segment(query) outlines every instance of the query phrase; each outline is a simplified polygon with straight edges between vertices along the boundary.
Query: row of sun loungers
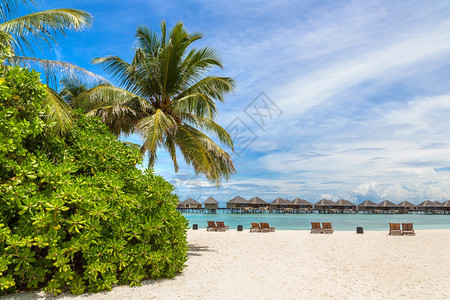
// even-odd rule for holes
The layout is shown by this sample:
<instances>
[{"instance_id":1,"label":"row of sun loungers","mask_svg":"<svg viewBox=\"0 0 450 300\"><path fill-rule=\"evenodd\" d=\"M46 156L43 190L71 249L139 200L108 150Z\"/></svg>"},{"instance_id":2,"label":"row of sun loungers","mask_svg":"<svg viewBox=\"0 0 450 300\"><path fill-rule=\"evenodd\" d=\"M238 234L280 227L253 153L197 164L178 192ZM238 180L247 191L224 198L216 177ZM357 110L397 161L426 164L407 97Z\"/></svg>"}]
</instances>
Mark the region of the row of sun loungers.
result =
<instances>
[{"instance_id":1,"label":"row of sun loungers","mask_svg":"<svg viewBox=\"0 0 450 300\"><path fill-rule=\"evenodd\" d=\"M271 227L268 223L251 223L252 228L251 226L250 232L273 232L275 231L275 227ZM224 222L216 221L218 222L212 221L207 221L208 225L207 227L207 231L220 231L224 232L224 231L229 229L229 226L225 225L224 226Z\"/></svg>"},{"instance_id":2,"label":"row of sun loungers","mask_svg":"<svg viewBox=\"0 0 450 300\"><path fill-rule=\"evenodd\" d=\"M400 227L400 223L389 223L389 235L415 235L415 232L413 228L413 223L401 223L402 229ZM334 230L330 222L322 222L322 227L320 222L311 222L311 233L316 234L333 234ZM276 227L271 227L268 223L251 223L250 232L274 232ZM229 226L225 225L224 222L218 221L207 221L208 225L207 227L207 231L224 231L229 229Z\"/></svg>"},{"instance_id":3,"label":"row of sun loungers","mask_svg":"<svg viewBox=\"0 0 450 300\"><path fill-rule=\"evenodd\" d=\"M275 231L275 227L270 227L268 223L251 223L250 233L251 232L273 232Z\"/></svg>"},{"instance_id":4,"label":"row of sun loungers","mask_svg":"<svg viewBox=\"0 0 450 300\"><path fill-rule=\"evenodd\" d=\"M400 229L400 223L389 223L390 228L389 231L389 235L415 235L415 232L413 228L413 223L402 223L402 229Z\"/></svg>"}]
</instances>

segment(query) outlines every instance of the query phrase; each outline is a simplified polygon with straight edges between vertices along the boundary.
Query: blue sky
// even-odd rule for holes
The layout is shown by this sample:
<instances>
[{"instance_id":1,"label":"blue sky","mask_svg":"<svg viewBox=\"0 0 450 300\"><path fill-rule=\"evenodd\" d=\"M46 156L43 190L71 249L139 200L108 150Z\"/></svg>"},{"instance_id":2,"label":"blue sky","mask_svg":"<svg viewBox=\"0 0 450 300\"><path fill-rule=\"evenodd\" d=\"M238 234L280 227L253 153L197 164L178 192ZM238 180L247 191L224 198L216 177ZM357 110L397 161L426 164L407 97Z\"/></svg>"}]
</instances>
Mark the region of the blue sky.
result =
<instances>
[{"instance_id":1,"label":"blue sky","mask_svg":"<svg viewBox=\"0 0 450 300\"><path fill-rule=\"evenodd\" d=\"M245 2L196 0L184 1L102 1L39 1L40 9L68 7L83 9L91 13L95 19L93 27L87 31L68 34L68 39L62 39L49 58L72 62L110 79L109 75L90 63L92 58L115 54L130 61L136 26L145 25L158 32L162 18L171 27L179 21L184 23L189 32L202 32L204 37L196 47L210 46L217 49L226 67L213 73L233 77L238 85L236 92L226 97L226 102L220 106L219 123L233 132L237 151L233 156L237 174L218 189L184 165L176 176L170 158L161 152L155 171L174 183L181 198L193 197L202 201L211 195L220 201L226 201L237 195L249 198L257 195L268 201L281 197L292 199L298 197L314 202L324 198L335 200L342 198L358 203L368 199L378 202L387 199L397 203L406 199L416 204L426 199L443 201L450 198L450 21L450 1L270 1L250 0ZM129 140L139 142L139 138L133 135Z\"/></svg>"}]
</instances>

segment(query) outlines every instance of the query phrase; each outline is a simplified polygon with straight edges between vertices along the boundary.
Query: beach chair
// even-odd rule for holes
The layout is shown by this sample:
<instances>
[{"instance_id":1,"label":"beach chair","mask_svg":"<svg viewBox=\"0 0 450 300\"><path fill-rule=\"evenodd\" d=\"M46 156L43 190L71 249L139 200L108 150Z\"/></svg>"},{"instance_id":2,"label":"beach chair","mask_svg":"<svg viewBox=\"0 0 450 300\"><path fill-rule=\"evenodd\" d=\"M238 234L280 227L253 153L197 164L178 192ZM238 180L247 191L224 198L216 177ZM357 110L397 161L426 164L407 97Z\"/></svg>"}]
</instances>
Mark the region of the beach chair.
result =
<instances>
[{"instance_id":1,"label":"beach chair","mask_svg":"<svg viewBox=\"0 0 450 300\"><path fill-rule=\"evenodd\" d=\"M261 230L264 232L273 232L275 231L275 227L271 227L270 228L269 223L260 223Z\"/></svg>"},{"instance_id":2,"label":"beach chair","mask_svg":"<svg viewBox=\"0 0 450 300\"><path fill-rule=\"evenodd\" d=\"M224 222L219 221L215 222L217 223L217 228L223 228L223 230L229 230L229 226L225 225L224 226Z\"/></svg>"},{"instance_id":3,"label":"beach chair","mask_svg":"<svg viewBox=\"0 0 450 300\"><path fill-rule=\"evenodd\" d=\"M332 227L331 223L326 223L322 222L322 233L327 234L331 234L335 231L334 230Z\"/></svg>"},{"instance_id":4,"label":"beach chair","mask_svg":"<svg viewBox=\"0 0 450 300\"><path fill-rule=\"evenodd\" d=\"M402 223L402 235L415 235L415 232L413 228L413 223Z\"/></svg>"},{"instance_id":5,"label":"beach chair","mask_svg":"<svg viewBox=\"0 0 450 300\"><path fill-rule=\"evenodd\" d=\"M321 222L311 222L311 233L322 233L322 229L320 223Z\"/></svg>"},{"instance_id":6,"label":"beach chair","mask_svg":"<svg viewBox=\"0 0 450 300\"><path fill-rule=\"evenodd\" d=\"M207 227L207 231L216 231L217 228L215 222L213 221L207 221L208 225Z\"/></svg>"},{"instance_id":7,"label":"beach chair","mask_svg":"<svg viewBox=\"0 0 450 300\"><path fill-rule=\"evenodd\" d=\"M251 232L261 232L261 228L259 224L260 223L251 223L250 233Z\"/></svg>"},{"instance_id":8,"label":"beach chair","mask_svg":"<svg viewBox=\"0 0 450 300\"><path fill-rule=\"evenodd\" d=\"M389 223L390 228L389 231L389 235L401 235L400 223Z\"/></svg>"}]
</instances>

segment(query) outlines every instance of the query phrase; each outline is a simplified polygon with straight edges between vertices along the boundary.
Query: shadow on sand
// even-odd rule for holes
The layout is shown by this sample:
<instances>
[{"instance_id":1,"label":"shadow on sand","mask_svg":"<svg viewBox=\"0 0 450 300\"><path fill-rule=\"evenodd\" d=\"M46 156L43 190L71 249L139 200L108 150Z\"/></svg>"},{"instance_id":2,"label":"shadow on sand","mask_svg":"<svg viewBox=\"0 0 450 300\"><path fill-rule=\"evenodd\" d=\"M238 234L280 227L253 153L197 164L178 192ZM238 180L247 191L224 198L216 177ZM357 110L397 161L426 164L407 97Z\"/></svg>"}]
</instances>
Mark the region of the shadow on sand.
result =
<instances>
[{"instance_id":1,"label":"shadow on sand","mask_svg":"<svg viewBox=\"0 0 450 300\"><path fill-rule=\"evenodd\" d=\"M195 256L201 256L202 254L202 252L217 252L213 250L212 250L207 246L198 245L194 244L189 244L188 257Z\"/></svg>"}]
</instances>

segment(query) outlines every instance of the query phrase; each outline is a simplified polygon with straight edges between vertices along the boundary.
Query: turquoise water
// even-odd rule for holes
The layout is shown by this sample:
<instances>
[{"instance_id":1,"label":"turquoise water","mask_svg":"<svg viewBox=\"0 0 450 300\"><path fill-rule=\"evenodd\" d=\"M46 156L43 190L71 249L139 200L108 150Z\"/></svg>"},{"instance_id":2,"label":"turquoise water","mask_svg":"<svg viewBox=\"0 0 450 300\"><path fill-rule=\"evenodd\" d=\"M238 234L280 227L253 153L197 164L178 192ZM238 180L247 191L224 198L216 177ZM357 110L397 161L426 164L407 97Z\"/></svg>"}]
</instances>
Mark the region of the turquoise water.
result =
<instances>
[{"instance_id":1,"label":"turquoise water","mask_svg":"<svg viewBox=\"0 0 450 300\"><path fill-rule=\"evenodd\" d=\"M311 222L331 222L334 229L344 231L354 231L358 226L370 231L383 231L389 229L389 223L414 223L414 229L420 230L431 229L450 229L450 215L431 215L409 214L306 214L231 214L218 212L217 214L195 213L182 213L189 221L191 228L193 224L198 224L198 228L206 228L208 221L224 221L226 225L230 225L230 229L236 229L238 225L243 225L244 230L249 229L251 222L269 222L270 226L274 226L279 230L309 230L311 227Z\"/></svg>"}]
</instances>

